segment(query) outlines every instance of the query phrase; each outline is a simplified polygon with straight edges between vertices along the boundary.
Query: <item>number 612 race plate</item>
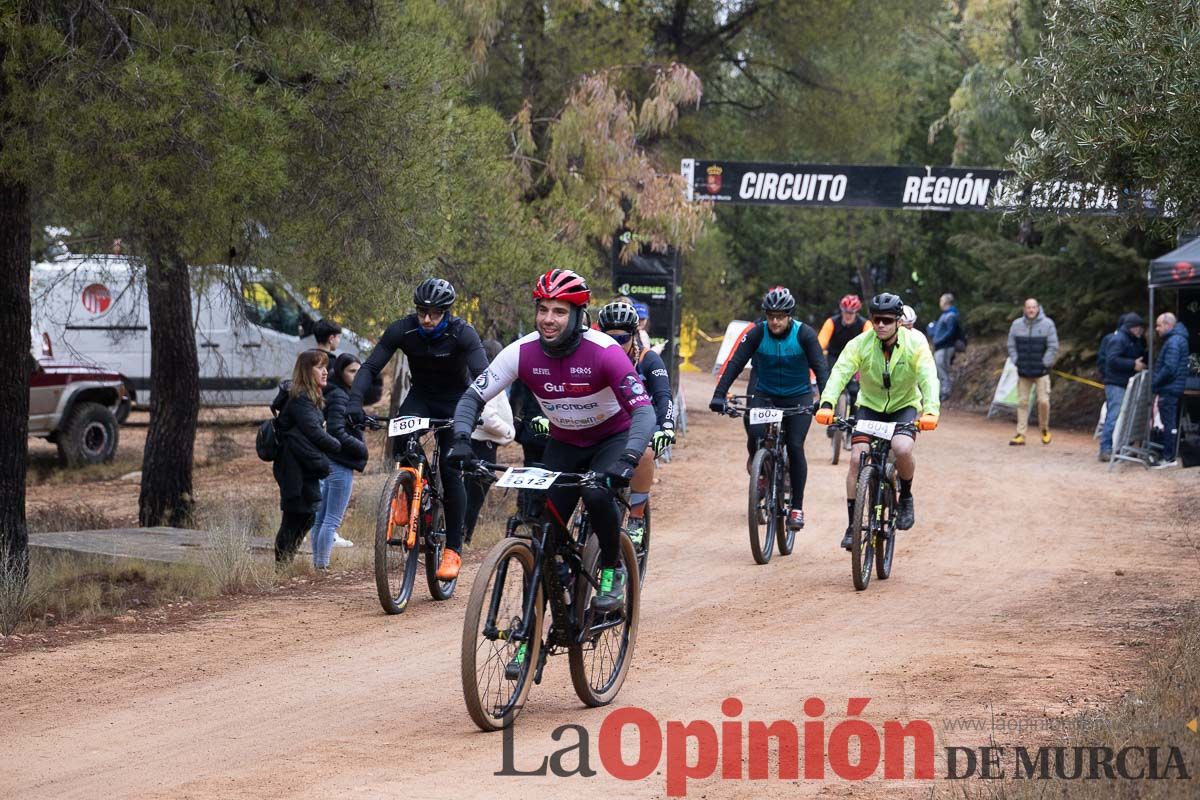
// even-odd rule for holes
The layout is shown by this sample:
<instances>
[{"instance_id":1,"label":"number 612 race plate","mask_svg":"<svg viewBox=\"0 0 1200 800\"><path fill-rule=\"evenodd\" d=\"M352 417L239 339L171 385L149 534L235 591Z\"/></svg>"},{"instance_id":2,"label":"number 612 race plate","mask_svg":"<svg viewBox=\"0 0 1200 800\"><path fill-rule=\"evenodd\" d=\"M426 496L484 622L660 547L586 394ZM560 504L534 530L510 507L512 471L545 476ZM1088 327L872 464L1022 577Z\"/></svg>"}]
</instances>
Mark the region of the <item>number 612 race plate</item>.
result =
<instances>
[{"instance_id":1,"label":"number 612 race plate","mask_svg":"<svg viewBox=\"0 0 1200 800\"><path fill-rule=\"evenodd\" d=\"M534 467L514 467L506 470L504 474L498 479L496 485L503 488L511 488L541 490L548 489L561 473L549 471Z\"/></svg>"}]
</instances>

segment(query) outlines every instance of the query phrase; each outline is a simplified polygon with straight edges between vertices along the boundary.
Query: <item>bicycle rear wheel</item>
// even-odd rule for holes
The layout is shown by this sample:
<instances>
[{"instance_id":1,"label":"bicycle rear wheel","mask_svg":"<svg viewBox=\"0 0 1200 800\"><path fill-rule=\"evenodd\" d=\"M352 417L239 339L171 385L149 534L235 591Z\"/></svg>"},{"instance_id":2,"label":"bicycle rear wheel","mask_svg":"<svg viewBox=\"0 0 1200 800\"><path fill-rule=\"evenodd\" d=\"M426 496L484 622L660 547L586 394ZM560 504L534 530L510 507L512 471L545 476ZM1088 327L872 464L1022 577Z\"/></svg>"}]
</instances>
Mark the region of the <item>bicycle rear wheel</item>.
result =
<instances>
[{"instance_id":1,"label":"bicycle rear wheel","mask_svg":"<svg viewBox=\"0 0 1200 800\"><path fill-rule=\"evenodd\" d=\"M790 476L787 464L783 462L777 470L777 479L774 499L775 517L774 528L779 555L784 556L790 555L793 551L797 532L787 526L788 516L791 506L791 495Z\"/></svg>"},{"instance_id":2,"label":"bicycle rear wheel","mask_svg":"<svg viewBox=\"0 0 1200 800\"><path fill-rule=\"evenodd\" d=\"M424 550L425 570L428 588L433 599L437 601L445 601L453 595L457 584L457 578L446 581L438 579L436 573L446 546L444 527L444 513L440 503L434 503L432 519L424 532L425 545ZM437 535L432 535L434 531L440 531Z\"/></svg>"},{"instance_id":3,"label":"bicycle rear wheel","mask_svg":"<svg viewBox=\"0 0 1200 800\"><path fill-rule=\"evenodd\" d=\"M647 502L644 512L644 527L642 537L640 544L635 544L634 548L637 559L638 567L639 584L644 585L646 573L648 566L651 536L651 510ZM628 523L628 516L625 521Z\"/></svg>"},{"instance_id":4,"label":"bicycle rear wheel","mask_svg":"<svg viewBox=\"0 0 1200 800\"><path fill-rule=\"evenodd\" d=\"M864 590L869 586L874 550L874 514L873 503L875 496L877 479L875 468L870 464L866 464L860 470L857 483L854 516L854 527L851 549L853 582L856 590Z\"/></svg>"},{"instance_id":5,"label":"bicycle rear wheel","mask_svg":"<svg viewBox=\"0 0 1200 800\"><path fill-rule=\"evenodd\" d=\"M495 545L484 560L472 588L464 621L461 651L461 675L464 699L471 719L483 731L494 731L510 726L522 710L533 681L542 645L542 624L545 608L542 585L533 587L534 555L526 541L507 537ZM524 626L524 603L531 589L537 590L528 642L520 642L511 635Z\"/></svg>"},{"instance_id":6,"label":"bicycle rear wheel","mask_svg":"<svg viewBox=\"0 0 1200 800\"><path fill-rule=\"evenodd\" d=\"M412 472L398 469L393 472L384 486L377 511L374 550L374 569L378 596L382 607L389 614L399 614L405 610L413 589L418 562L417 536L410 528L410 511L415 488L415 477Z\"/></svg>"},{"instance_id":7,"label":"bicycle rear wheel","mask_svg":"<svg viewBox=\"0 0 1200 800\"><path fill-rule=\"evenodd\" d=\"M895 544L895 524L896 502L895 471L893 466L889 464L883 488L883 495L884 505L881 522L876 536L875 567L877 577L882 580L889 579L892 566Z\"/></svg>"},{"instance_id":8,"label":"bicycle rear wheel","mask_svg":"<svg viewBox=\"0 0 1200 800\"><path fill-rule=\"evenodd\" d=\"M774 545L775 510L768 507L770 490L774 477L775 464L773 454L765 448L760 448L755 455L751 465L748 510L748 527L751 551L755 562L761 565L767 564L772 557ZM759 519L765 519L765 524L760 524ZM759 491L760 485L764 491Z\"/></svg>"},{"instance_id":9,"label":"bicycle rear wheel","mask_svg":"<svg viewBox=\"0 0 1200 800\"><path fill-rule=\"evenodd\" d=\"M582 641L569 645L568 652L571 677L576 694L585 705L592 707L607 705L616 697L628 673L636 640L640 602L640 581L627 580L622 610L598 618L589 608L594 587L583 575L577 577L574 603L577 615L588 628ZM594 577L598 574L599 544L593 536L587 544L583 556L583 567ZM629 576L637 569L633 543L623 533L620 538L621 559Z\"/></svg>"}]
</instances>

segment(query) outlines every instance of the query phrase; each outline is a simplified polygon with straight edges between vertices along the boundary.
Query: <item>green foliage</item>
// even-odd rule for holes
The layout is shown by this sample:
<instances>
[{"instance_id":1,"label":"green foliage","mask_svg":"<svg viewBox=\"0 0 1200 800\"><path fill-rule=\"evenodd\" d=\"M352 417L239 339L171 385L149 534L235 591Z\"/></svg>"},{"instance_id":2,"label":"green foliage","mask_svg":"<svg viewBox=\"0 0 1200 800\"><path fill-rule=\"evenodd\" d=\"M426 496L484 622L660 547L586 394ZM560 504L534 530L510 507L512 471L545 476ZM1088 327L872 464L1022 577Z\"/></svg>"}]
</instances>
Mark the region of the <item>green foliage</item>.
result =
<instances>
[{"instance_id":1,"label":"green foliage","mask_svg":"<svg viewBox=\"0 0 1200 800\"><path fill-rule=\"evenodd\" d=\"M1024 178L1048 180L1067 175L1133 191L1157 189L1160 201L1175 207L1180 220L1193 225L1200 217L1200 3L1190 0L1162 4L1143 0L1089 0L1085 2L1048 1L1043 52L1028 64L1030 82L1025 95L1036 111L1038 123L1014 152L1014 162ZM1138 213L1135 203L1129 213Z\"/></svg>"}]
</instances>

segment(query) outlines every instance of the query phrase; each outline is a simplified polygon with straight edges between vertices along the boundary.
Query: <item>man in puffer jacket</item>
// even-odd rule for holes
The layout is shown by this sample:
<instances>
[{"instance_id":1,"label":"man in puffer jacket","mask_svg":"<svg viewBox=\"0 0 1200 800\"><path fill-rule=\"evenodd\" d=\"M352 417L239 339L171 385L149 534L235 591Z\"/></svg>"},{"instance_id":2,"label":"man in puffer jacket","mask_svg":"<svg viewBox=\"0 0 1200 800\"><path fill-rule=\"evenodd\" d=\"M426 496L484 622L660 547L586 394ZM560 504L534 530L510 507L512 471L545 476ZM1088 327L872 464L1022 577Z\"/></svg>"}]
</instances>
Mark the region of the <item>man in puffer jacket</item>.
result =
<instances>
[{"instance_id":1,"label":"man in puffer jacket","mask_svg":"<svg viewBox=\"0 0 1200 800\"><path fill-rule=\"evenodd\" d=\"M1049 429L1050 395L1050 369L1056 360L1059 344L1055 323L1049 318L1035 298L1025 300L1022 316L1013 321L1009 331L1007 345L1009 357L1017 367L1018 377L1017 426L1015 435L1010 441L1010 445L1024 446L1028 419L1030 390L1036 387L1036 398L1042 443L1048 445L1052 441Z\"/></svg>"},{"instance_id":2,"label":"man in puffer jacket","mask_svg":"<svg viewBox=\"0 0 1200 800\"><path fill-rule=\"evenodd\" d=\"M1099 457L1101 461L1110 461L1113 434L1129 379L1136 373L1145 369L1145 347L1142 337L1146 325L1138 314L1131 312L1121 316L1116 331L1103 338L1099 360L1102 364L1102 372L1106 398L1106 417L1102 428Z\"/></svg>"},{"instance_id":3,"label":"man in puffer jacket","mask_svg":"<svg viewBox=\"0 0 1200 800\"><path fill-rule=\"evenodd\" d=\"M1156 321L1156 331L1163 341L1162 348L1153 368L1152 389L1158 396L1158 411L1164 427L1163 460L1156 468L1166 468L1178 466L1175 455L1178 432L1180 399L1183 395L1188 375L1189 346L1187 328L1168 312L1159 316Z\"/></svg>"}]
</instances>

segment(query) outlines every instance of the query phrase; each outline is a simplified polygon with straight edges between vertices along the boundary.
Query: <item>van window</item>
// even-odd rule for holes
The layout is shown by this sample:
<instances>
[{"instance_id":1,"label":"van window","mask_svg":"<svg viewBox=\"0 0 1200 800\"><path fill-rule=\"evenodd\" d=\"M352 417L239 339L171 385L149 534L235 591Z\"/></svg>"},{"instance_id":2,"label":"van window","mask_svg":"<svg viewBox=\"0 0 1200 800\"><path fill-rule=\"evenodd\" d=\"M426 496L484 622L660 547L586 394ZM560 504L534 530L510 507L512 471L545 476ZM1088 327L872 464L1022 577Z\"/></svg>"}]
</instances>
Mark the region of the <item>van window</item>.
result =
<instances>
[{"instance_id":1,"label":"van window","mask_svg":"<svg viewBox=\"0 0 1200 800\"><path fill-rule=\"evenodd\" d=\"M242 292L242 303L244 312L248 320L254 324L292 336L300 336L303 311L299 304L289 295L279 287L272 283L256 281L243 283Z\"/></svg>"}]
</instances>

